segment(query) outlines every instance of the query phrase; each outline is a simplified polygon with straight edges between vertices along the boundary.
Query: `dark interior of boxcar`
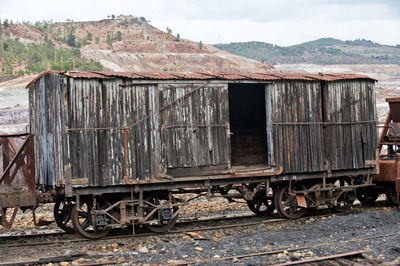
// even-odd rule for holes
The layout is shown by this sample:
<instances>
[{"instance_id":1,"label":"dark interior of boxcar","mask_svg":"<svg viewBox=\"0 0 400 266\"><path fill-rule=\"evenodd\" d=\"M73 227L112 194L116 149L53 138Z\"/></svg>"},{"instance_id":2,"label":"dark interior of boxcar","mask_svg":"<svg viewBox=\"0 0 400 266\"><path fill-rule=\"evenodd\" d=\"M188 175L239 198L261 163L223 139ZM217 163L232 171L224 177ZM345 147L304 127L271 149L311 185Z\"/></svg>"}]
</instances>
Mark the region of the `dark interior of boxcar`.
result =
<instances>
[{"instance_id":1,"label":"dark interior of boxcar","mask_svg":"<svg viewBox=\"0 0 400 266\"><path fill-rule=\"evenodd\" d=\"M265 92L265 84L229 84L228 88L229 96L230 130L233 135L231 135L231 145L232 165L246 165L267 164L266 119Z\"/></svg>"}]
</instances>

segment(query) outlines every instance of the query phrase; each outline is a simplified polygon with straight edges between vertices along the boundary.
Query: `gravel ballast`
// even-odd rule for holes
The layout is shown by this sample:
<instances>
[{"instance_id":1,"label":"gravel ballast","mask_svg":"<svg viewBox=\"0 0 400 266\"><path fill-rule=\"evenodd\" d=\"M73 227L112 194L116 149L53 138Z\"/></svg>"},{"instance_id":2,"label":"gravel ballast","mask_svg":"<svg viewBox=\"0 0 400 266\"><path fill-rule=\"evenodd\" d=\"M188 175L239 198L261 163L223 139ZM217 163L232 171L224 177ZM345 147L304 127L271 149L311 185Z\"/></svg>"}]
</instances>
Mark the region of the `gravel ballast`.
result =
<instances>
[{"instance_id":1,"label":"gravel ballast","mask_svg":"<svg viewBox=\"0 0 400 266\"><path fill-rule=\"evenodd\" d=\"M61 265L109 262L128 265L133 264L171 264L207 260L215 260L200 264L219 265L253 265L278 263L359 250L364 250L365 254L382 262L400 263L400 212L398 208L387 208L343 215L333 215L321 217L304 218L297 220L286 220L282 222L234 228L206 231L190 234L179 233L151 236L144 238L129 238L58 244L58 245L22 247L1 250L0 262L30 261L48 257L84 255L83 257L69 262L60 263ZM290 249L295 249L315 245L320 245L318 247L281 252L271 255L240 258L241 255ZM259 217L250 217L249 222L258 221ZM226 203L222 200L215 200L213 204ZM243 208L238 204L238 211L243 214ZM373 237L388 234L394 235L378 238ZM218 260L225 257L233 257L228 260Z\"/></svg>"}]
</instances>

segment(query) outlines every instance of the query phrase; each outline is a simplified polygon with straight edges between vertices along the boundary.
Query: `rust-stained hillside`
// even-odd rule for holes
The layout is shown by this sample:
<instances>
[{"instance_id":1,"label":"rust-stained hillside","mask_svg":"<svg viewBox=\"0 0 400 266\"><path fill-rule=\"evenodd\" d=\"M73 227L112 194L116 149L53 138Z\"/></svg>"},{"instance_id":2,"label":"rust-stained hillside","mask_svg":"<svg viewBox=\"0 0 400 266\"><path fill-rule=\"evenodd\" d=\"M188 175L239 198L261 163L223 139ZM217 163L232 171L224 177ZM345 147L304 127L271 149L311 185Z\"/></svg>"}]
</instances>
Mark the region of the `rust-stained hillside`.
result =
<instances>
[{"instance_id":1,"label":"rust-stained hillside","mask_svg":"<svg viewBox=\"0 0 400 266\"><path fill-rule=\"evenodd\" d=\"M122 15L114 19L107 19L98 21L50 23L43 28L32 27L25 25L11 25L4 33L13 38L17 38L26 43L32 42L38 44L50 40L58 47L79 47L83 59L88 60L92 59L101 63L105 70L120 71L230 71L267 72L271 67L256 61L222 51L212 46L187 40L162 31L149 24L144 18L140 19L135 17Z\"/></svg>"}]
</instances>

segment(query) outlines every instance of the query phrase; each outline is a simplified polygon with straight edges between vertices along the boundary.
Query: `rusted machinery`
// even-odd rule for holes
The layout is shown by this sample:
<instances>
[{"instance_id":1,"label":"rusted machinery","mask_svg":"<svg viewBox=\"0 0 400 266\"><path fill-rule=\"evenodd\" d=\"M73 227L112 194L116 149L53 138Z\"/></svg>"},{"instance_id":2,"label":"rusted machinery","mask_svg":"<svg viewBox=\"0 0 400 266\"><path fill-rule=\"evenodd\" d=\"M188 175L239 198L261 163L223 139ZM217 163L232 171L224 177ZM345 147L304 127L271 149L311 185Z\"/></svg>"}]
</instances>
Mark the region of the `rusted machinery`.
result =
<instances>
[{"instance_id":1,"label":"rusted machinery","mask_svg":"<svg viewBox=\"0 0 400 266\"><path fill-rule=\"evenodd\" d=\"M16 214L19 209L25 210L30 209L34 212L35 209L38 203L38 194L36 193L35 180L34 144L34 139L32 134L16 134L14 135L0 135L0 210L1 222L6 228L10 228L12 225Z\"/></svg>"},{"instance_id":2,"label":"rusted machinery","mask_svg":"<svg viewBox=\"0 0 400 266\"><path fill-rule=\"evenodd\" d=\"M400 200L399 196L400 192L400 151L399 147L400 143L400 98L387 98L386 100L389 105L389 110L379 138L379 174L372 176L375 183L383 188L388 200L395 204L400 205ZM376 195L381 191L377 191Z\"/></svg>"}]
</instances>

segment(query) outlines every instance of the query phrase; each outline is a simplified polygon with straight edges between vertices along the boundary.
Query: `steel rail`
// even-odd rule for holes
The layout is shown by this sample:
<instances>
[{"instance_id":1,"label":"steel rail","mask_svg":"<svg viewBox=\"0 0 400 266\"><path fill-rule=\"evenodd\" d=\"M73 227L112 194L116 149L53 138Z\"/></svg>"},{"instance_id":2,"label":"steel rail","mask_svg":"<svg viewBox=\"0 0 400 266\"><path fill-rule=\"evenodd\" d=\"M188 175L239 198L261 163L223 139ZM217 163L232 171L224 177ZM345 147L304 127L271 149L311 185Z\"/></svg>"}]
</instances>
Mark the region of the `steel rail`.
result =
<instances>
[{"instance_id":1,"label":"steel rail","mask_svg":"<svg viewBox=\"0 0 400 266\"><path fill-rule=\"evenodd\" d=\"M362 250L357 250L359 251L355 251L342 253L326 256L317 257L303 260L287 262L288 263L276 264L270 265L273 266L285 266L302 264L316 262L328 261L329 260L341 258L352 257L361 255L366 251Z\"/></svg>"},{"instance_id":2,"label":"steel rail","mask_svg":"<svg viewBox=\"0 0 400 266\"><path fill-rule=\"evenodd\" d=\"M134 238L132 234L116 235L112 235L101 238L96 240L84 238L65 239L61 240L41 242L31 242L12 244L8 244L0 245L0 249L4 248L30 246L51 245L68 243L92 241L96 241L116 239L135 238L139 238L158 235L167 235L191 232L197 232L217 230L234 228L239 227L245 227L258 225L263 224L272 224L280 222L300 221L312 218L318 218L327 217L332 215L332 213L328 213L322 214L308 216L304 216L298 219L294 220L290 220L283 218L275 218L259 221L233 224L198 228L181 229L177 230L177 229L162 233L149 233L135 234ZM194 223L203 223L216 221L237 220L249 218L258 218L254 214L249 216L223 217L225 216L210 218L212 219L182 221L175 225L182 225ZM347 215L350 213L360 213L364 210L377 210L389 208L385 206L384 207L364 208L362 210L358 210L349 212L339 213L335 213L336 216L342 216ZM43 235L29 235L29 237L41 236ZM22 236L15 236L16 240ZM60 235L68 235L65 233L60 233ZM10 239L10 236L5 237ZM388 207L391 208L397 208L395 207Z\"/></svg>"},{"instance_id":3,"label":"steel rail","mask_svg":"<svg viewBox=\"0 0 400 266\"><path fill-rule=\"evenodd\" d=\"M252 257L273 255L285 252L290 252L321 247L331 245L337 245L352 242L360 242L369 240L373 239L384 238L400 235L400 231L396 233L392 233L372 236L359 238L354 238L346 240L342 240L326 243L317 244L294 248L276 250L264 252L253 253L212 259L191 261L182 262L174 265L189 265L193 264L215 262L227 260L242 259ZM62 256L51 258L43 258L37 261L30 261L29 264L40 264L54 262L60 262L60 257L64 257ZM107 262L86 264L81 265L113 265L120 264L126 262L112 261ZM208 228L203 228L199 230L182 230L167 232L167 234L172 234L176 233L192 231L196 231L215 230L215 226L212 229ZM0 264L0 266L7 265L24 265L28 262L14 262L11 264ZM91 258L98 258L102 256L102 255L95 255L91 256L87 255L81 255L81 257L90 259ZM94 241L89 239L78 239L75 241L68 240L60 242L66 242L68 243L80 241ZM244 226L242 225L232 225L230 226L221 226L218 228L225 228L229 227ZM156 234L151 233L147 234L136 235L136 237L141 236L158 235ZM265 221L263 223L273 222L277 222L282 219L276 219L275 220ZM309 216L297 219L300 220L306 218L313 218ZM132 236L122 236L116 238L126 238ZM326 215L320 215L319 217L328 216ZM103 257L108 255L103 253ZM283 219L283 220L288 221L292 220ZM115 239L115 237L111 237L111 239ZM51 244L58 244L56 243L52 242ZM9 248L13 246L8 245ZM70 261L72 259L67 259Z\"/></svg>"},{"instance_id":4,"label":"steel rail","mask_svg":"<svg viewBox=\"0 0 400 266\"><path fill-rule=\"evenodd\" d=\"M182 262L175 265L186 265L206 263L221 261L227 260L240 259L252 257L271 255L277 254L285 252L291 252L315 248L332 245L338 245L351 242L360 242L380 238L385 238L400 235L400 232L392 233L361 238L342 240L337 241L306 246L294 248L284 249L262 252L238 255L226 257L216 258L204 260L190 261Z\"/></svg>"},{"instance_id":5,"label":"steel rail","mask_svg":"<svg viewBox=\"0 0 400 266\"><path fill-rule=\"evenodd\" d=\"M383 238L400 235L400 233L393 233L389 234L386 234L354 239L354 238L347 240L343 240L327 243L323 243L319 244L300 247L287 249L282 249L270 251L254 253L225 257L217 258L202 260L186 261L180 262L173 265L179 266L196 264L209 263L214 263L222 261L242 259L246 258L264 256L273 255L285 252L291 252L321 247L329 245L336 245L351 242L360 242L372 239ZM362 254L364 251L360 250L356 251L338 254L322 257L317 257L307 260L293 262L281 264L275 264L275 266L280 265L292 265L304 263L326 261L333 258L340 258L358 255ZM116 261L108 261L106 262L96 263L80 264L85 266L98 265L115 265L119 264L126 263L126 261L122 262ZM105 253L104 256L108 256ZM98 255L92 257L98 257ZM86 258L90 258L88 255ZM368 258L365 259L369 260Z\"/></svg>"},{"instance_id":6,"label":"steel rail","mask_svg":"<svg viewBox=\"0 0 400 266\"><path fill-rule=\"evenodd\" d=\"M202 219L183 219L176 223L177 226L181 225L193 223L204 223L223 220L236 220L257 217L256 215L245 215L228 217L225 215L221 216L213 217ZM60 230L61 231L57 232L42 233L36 234L12 235L10 235L0 236L0 242L4 241L13 240L28 239L32 238L47 237L68 235L70 236L74 235L65 232ZM110 239L113 236L109 236ZM105 239L107 238L103 238L101 239ZM1 249L2 245L0 245Z\"/></svg>"}]
</instances>

